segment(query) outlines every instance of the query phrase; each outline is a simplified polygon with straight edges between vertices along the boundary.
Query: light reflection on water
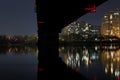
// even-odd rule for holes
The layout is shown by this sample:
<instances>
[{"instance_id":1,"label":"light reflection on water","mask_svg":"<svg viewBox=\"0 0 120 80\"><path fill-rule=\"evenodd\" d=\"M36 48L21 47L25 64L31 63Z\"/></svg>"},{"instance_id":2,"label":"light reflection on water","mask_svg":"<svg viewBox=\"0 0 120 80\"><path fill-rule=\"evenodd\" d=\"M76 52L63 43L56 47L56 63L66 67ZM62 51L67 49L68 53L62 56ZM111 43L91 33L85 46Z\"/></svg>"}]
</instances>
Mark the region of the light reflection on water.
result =
<instances>
[{"instance_id":1,"label":"light reflection on water","mask_svg":"<svg viewBox=\"0 0 120 80\"><path fill-rule=\"evenodd\" d=\"M5 46L0 46L0 55L3 54L7 55L5 54L10 55L15 55L13 54L19 55L20 53L20 55L24 54L28 55L26 54L36 55L37 57L38 53L38 48L36 47L29 47L23 46L25 47L20 46L22 47L18 46L11 47Z\"/></svg>"},{"instance_id":2,"label":"light reflection on water","mask_svg":"<svg viewBox=\"0 0 120 80\"><path fill-rule=\"evenodd\" d=\"M0 80L37 80L37 69L38 59L37 61L38 57L37 59L38 54L38 50L37 47L15 47L1 46L0 49Z\"/></svg>"},{"instance_id":3,"label":"light reflection on water","mask_svg":"<svg viewBox=\"0 0 120 80\"><path fill-rule=\"evenodd\" d=\"M63 58L63 60L67 65L71 67L75 70L86 76L88 78L92 80L96 79L97 80L118 80L120 77L120 51L119 46L118 46L111 44L108 46L109 45L105 46L93 45L83 46L85 45L81 46L74 46L64 47L66 46L59 47L59 56Z\"/></svg>"}]
</instances>

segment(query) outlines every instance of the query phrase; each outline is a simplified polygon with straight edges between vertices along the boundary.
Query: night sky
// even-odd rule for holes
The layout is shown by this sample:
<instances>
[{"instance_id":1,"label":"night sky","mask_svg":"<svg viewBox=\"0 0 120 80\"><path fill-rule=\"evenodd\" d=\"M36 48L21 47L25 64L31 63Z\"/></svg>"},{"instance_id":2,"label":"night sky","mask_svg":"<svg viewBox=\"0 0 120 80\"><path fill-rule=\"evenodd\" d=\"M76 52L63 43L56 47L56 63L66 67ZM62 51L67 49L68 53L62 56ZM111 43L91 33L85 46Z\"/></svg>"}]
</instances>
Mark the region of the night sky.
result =
<instances>
[{"instance_id":1,"label":"night sky","mask_svg":"<svg viewBox=\"0 0 120 80\"><path fill-rule=\"evenodd\" d=\"M34 11L35 0L0 0L0 34L4 34L19 35L30 35L36 33L37 33L37 23L36 25L37 20L35 10ZM85 21L92 24L97 25L101 25L102 18L104 14L104 13L117 8L120 8L120 0L110 0L101 5L97 8L97 12L95 13L88 13L77 20L81 21Z\"/></svg>"},{"instance_id":2,"label":"night sky","mask_svg":"<svg viewBox=\"0 0 120 80\"><path fill-rule=\"evenodd\" d=\"M103 17L105 13L115 9L118 8L120 9L120 0L109 0L107 1L101 5L97 7L96 11L97 9L96 13L88 13L77 20L80 21L85 21L91 24L96 25L97 25L101 26L102 20Z\"/></svg>"},{"instance_id":3,"label":"night sky","mask_svg":"<svg viewBox=\"0 0 120 80\"><path fill-rule=\"evenodd\" d=\"M18 35L30 35L36 33L37 33L36 14L34 10L35 0L0 0L0 34L4 34L7 35L5 34Z\"/></svg>"}]
</instances>

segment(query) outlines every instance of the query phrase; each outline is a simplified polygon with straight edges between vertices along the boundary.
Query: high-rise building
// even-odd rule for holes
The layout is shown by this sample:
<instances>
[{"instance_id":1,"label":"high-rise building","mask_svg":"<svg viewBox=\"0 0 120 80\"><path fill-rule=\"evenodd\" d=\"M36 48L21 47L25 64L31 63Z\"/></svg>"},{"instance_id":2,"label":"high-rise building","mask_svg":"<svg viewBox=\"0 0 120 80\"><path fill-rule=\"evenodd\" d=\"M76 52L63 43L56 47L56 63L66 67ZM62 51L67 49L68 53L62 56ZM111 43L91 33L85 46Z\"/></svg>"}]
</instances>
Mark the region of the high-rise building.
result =
<instances>
[{"instance_id":1,"label":"high-rise building","mask_svg":"<svg viewBox=\"0 0 120 80\"><path fill-rule=\"evenodd\" d=\"M112 36L120 38L120 10L119 9L115 9L117 10L110 11L105 14L103 18L101 30L101 34L103 37L108 36L108 37L112 37Z\"/></svg>"}]
</instances>

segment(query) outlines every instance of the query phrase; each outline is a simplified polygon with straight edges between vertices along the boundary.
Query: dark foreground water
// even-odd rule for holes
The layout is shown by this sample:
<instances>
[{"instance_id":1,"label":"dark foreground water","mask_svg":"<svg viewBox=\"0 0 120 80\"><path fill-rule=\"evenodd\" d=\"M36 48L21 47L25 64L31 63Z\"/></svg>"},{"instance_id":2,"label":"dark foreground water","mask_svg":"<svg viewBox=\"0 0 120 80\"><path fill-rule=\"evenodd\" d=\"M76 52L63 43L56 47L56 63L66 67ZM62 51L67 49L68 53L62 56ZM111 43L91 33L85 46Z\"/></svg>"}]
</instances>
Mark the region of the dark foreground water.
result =
<instances>
[{"instance_id":1,"label":"dark foreground water","mask_svg":"<svg viewBox=\"0 0 120 80\"><path fill-rule=\"evenodd\" d=\"M119 45L110 44L108 45L98 45L92 44L90 45L73 46L63 46L59 47L59 55L63 60L66 64L67 65L71 67L78 72L82 74L86 77L91 80L120 80L120 50Z\"/></svg>"},{"instance_id":2,"label":"dark foreground water","mask_svg":"<svg viewBox=\"0 0 120 80\"><path fill-rule=\"evenodd\" d=\"M37 61L38 63L37 59L38 61L37 56L37 50L36 48L24 47L11 47L7 48L5 46L3 50L3 46L2 49L0 47L0 80L37 80Z\"/></svg>"}]
</instances>

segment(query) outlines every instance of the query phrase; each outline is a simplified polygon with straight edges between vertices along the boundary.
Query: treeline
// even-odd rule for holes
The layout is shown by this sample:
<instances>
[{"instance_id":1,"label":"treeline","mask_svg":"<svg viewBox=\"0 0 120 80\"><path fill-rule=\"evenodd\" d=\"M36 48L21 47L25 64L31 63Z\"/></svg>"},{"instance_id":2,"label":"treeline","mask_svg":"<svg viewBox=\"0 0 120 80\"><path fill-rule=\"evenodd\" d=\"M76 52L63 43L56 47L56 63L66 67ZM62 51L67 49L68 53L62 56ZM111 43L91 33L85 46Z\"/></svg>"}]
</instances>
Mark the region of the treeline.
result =
<instances>
[{"instance_id":1,"label":"treeline","mask_svg":"<svg viewBox=\"0 0 120 80\"><path fill-rule=\"evenodd\" d=\"M0 45L35 45L37 42L37 38L38 40L37 36L33 35L31 36L12 36L0 35Z\"/></svg>"}]
</instances>

